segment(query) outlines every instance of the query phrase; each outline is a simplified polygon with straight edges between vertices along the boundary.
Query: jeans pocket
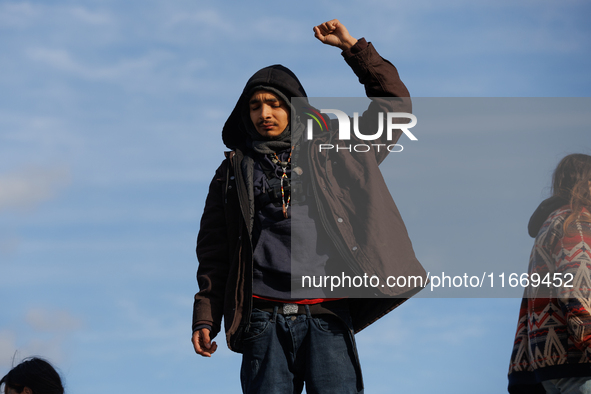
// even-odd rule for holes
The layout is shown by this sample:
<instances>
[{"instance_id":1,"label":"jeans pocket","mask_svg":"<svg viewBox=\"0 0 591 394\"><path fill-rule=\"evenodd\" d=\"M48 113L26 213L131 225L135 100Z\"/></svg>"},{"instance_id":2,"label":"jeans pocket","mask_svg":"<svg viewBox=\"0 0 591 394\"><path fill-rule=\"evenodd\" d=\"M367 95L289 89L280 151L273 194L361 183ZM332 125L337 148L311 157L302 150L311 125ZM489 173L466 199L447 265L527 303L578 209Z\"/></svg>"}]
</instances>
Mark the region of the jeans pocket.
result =
<instances>
[{"instance_id":1,"label":"jeans pocket","mask_svg":"<svg viewBox=\"0 0 591 394\"><path fill-rule=\"evenodd\" d=\"M349 329L347 326L339 317L331 315L323 315L320 317L316 317L313 319L317 328L322 332L330 334L341 334L346 333Z\"/></svg>"},{"instance_id":2,"label":"jeans pocket","mask_svg":"<svg viewBox=\"0 0 591 394\"><path fill-rule=\"evenodd\" d=\"M250 324L246 328L243 333L242 340L246 342L249 341L253 341L260 337L262 337L265 332L269 326L270 322L270 313L254 309L251 315Z\"/></svg>"}]
</instances>

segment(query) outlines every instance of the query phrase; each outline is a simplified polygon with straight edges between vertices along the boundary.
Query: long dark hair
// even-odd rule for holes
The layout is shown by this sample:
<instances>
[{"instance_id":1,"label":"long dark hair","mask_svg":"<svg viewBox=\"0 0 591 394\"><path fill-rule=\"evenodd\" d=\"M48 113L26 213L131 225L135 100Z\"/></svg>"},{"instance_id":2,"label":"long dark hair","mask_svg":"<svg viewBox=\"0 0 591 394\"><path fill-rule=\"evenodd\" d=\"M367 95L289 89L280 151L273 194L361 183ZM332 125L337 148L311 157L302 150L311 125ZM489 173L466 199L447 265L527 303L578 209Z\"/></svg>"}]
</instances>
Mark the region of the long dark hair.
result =
<instances>
[{"instance_id":1,"label":"long dark hair","mask_svg":"<svg viewBox=\"0 0 591 394\"><path fill-rule=\"evenodd\" d=\"M40 358L35 357L26 359L16 366L0 380L0 388L3 384L21 394L26 386L34 393L32 394L63 394L64 390L60 376L52 366L46 361Z\"/></svg>"},{"instance_id":2,"label":"long dark hair","mask_svg":"<svg viewBox=\"0 0 591 394\"><path fill-rule=\"evenodd\" d=\"M553 196L558 196L570 202L572 212L565 222L564 227L565 231L576 220L591 222L591 218L588 212L583 212L583 207L591 212L591 193L590 189L591 175L591 156L583 154L571 154L562 159L555 170L553 176L553 184L552 188Z\"/></svg>"}]
</instances>

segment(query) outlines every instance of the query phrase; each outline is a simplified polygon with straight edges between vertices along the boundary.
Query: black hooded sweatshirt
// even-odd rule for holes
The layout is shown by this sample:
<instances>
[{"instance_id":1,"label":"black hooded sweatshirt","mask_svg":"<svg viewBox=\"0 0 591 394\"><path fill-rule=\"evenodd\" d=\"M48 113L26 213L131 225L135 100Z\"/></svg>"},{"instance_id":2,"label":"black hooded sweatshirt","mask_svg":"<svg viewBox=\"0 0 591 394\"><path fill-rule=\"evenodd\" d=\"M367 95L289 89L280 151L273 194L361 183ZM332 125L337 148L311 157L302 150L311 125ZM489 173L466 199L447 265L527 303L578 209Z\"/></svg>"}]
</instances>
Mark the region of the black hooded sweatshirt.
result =
<instances>
[{"instance_id":1,"label":"black hooded sweatshirt","mask_svg":"<svg viewBox=\"0 0 591 394\"><path fill-rule=\"evenodd\" d=\"M253 295L269 299L292 300L295 294L291 291L298 286L300 276L324 277L327 273L326 268L329 258L333 267L343 266L338 254L318 220L316 208L311 198L303 198L300 202L291 197L287 183L295 185L309 184L309 172L305 164L302 176L291 171L291 146L296 146L299 153L301 141L296 141L302 133L292 133L292 122L281 135L273 138L264 138L257 133L250 119L249 112L249 99L255 91L266 90L278 96L289 105L292 97L306 97L306 92L293 72L282 65L274 65L262 69L253 75L247 83L232 113L224 126L223 134L224 142L230 147L243 148L248 158L243 163L246 185L252 185L253 195L255 201L252 233L253 255ZM327 298L321 288L305 290L306 298ZM283 178L283 192L280 186L283 173L283 169L274 158L288 164L285 169L287 179ZM252 148L254 144L269 142L264 148L265 153ZM291 252L292 245L299 250L296 255L305 257L295 261ZM287 206L286 217L283 213L283 206ZM292 120L296 114L291 113Z\"/></svg>"}]
</instances>

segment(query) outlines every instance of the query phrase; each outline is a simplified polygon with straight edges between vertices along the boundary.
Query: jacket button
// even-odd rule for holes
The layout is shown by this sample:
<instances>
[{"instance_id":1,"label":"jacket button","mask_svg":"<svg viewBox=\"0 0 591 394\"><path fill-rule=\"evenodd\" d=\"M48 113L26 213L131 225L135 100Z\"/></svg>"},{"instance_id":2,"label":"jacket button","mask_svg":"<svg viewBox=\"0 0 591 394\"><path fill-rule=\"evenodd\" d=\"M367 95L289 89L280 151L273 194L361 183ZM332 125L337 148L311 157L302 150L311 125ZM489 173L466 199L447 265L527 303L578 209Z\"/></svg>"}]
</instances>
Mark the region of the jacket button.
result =
<instances>
[{"instance_id":1,"label":"jacket button","mask_svg":"<svg viewBox=\"0 0 591 394\"><path fill-rule=\"evenodd\" d=\"M338 218L337 220L340 224L341 222L342 224L343 220L342 218Z\"/></svg>"},{"instance_id":2,"label":"jacket button","mask_svg":"<svg viewBox=\"0 0 591 394\"><path fill-rule=\"evenodd\" d=\"M236 177L232 176L231 175L230 180L234 180L235 178Z\"/></svg>"},{"instance_id":3,"label":"jacket button","mask_svg":"<svg viewBox=\"0 0 591 394\"><path fill-rule=\"evenodd\" d=\"M357 246L353 246L355 247L352 247L352 251L356 251L358 249Z\"/></svg>"}]
</instances>

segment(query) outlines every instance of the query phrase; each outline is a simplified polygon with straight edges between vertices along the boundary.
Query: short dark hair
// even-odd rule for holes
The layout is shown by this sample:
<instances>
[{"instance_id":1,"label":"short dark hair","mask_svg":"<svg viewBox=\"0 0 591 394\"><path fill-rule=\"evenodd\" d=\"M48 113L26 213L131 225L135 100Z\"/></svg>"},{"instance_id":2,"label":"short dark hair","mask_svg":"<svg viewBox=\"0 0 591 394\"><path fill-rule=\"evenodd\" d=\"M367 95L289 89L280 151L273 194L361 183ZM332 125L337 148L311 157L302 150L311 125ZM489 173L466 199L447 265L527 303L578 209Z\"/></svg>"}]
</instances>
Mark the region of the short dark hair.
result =
<instances>
[{"instance_id":1,"label":"short dark hair","mask_svg":"<svg viewBox=\"0 0 591 394\"><path fill-rule=\"evenodd\" d=\"M5 375L0 381L0 389L3 384L21 394L25 387L29 387L34 394L63 394L64 390L60 376L50 363L38 357L33 357L24 360Z\"/></svg>"}]
</instances>

